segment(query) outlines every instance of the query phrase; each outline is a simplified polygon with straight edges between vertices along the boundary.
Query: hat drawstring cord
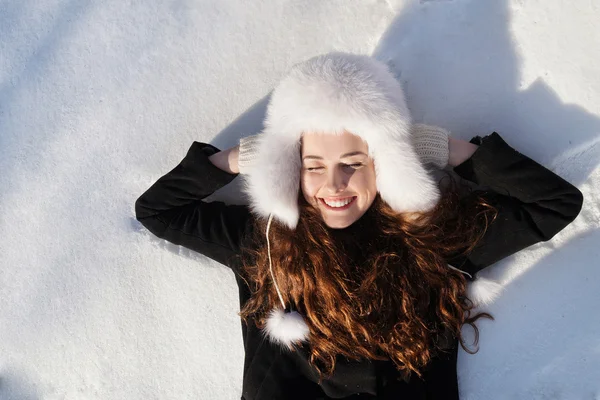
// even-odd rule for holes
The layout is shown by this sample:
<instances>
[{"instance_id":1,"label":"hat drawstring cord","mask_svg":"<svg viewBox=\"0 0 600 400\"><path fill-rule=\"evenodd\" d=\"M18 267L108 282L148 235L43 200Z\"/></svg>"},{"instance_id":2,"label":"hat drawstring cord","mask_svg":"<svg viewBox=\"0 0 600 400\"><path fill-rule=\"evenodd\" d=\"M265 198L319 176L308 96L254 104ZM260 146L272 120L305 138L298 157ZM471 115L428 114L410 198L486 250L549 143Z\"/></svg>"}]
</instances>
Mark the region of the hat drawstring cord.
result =
<instances>
[{"instance_id":1,"label":"hat drawstring cord","mask_svg":"<svg viewBox=\"0 0 600 400\"><path fill-rule=\"evenodd\" d=\"M266 231L266 235L268 251L269 264L270 272L274 285L283 308L285 310L286 306L280 291L277 284L273 271L272 266L272 262L271 258L270 249L269 235L270 225L274 214L270 213L268 221Z\"/></svg>"},{"instance_id":2,"label":"hat drawstring cord","mask_svg":"<svg viewBox=\"0 0 600 400\"><path fill-rule=\"evenodd\" d=\"M447 264L448 267L455 270L460 272L466 275L468 275L471 279L473 278L472 275L465 271L463 271L449 264Z\"/></svg>"}]
</instances>

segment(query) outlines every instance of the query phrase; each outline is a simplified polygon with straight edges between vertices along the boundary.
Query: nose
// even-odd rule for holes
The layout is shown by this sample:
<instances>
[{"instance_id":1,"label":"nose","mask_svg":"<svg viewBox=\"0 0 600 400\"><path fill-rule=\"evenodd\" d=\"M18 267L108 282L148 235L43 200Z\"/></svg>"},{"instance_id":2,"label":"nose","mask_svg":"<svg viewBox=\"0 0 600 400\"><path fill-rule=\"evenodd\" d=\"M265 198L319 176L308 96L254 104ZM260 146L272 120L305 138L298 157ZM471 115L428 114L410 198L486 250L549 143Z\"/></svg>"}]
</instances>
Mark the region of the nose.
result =
<instances>
[{"instance_id":1,"label":"nose","mask_svg":"<svg viewBox=\"0 0 600 400\"><path fill-rule=\"evenodd\" d=\"M329 193L335 194L341 192L345 190L348 183L345 175L337 168L332 168L328 173L326 184L326 188Z\"/></svg>"}]
</instances>

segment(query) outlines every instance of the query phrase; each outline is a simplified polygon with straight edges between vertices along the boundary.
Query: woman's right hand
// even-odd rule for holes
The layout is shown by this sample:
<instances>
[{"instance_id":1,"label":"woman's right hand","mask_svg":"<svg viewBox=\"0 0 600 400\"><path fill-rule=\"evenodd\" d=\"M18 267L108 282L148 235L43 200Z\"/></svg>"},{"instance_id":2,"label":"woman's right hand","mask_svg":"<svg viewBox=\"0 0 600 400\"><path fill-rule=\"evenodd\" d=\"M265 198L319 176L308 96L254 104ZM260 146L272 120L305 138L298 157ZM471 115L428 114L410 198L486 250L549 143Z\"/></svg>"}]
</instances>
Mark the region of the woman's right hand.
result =
<instances>
[{"instance_id":1,"label":"woman's right hand","mask_svg":"<svg viewBox=\"0 0 600 400\"><path fill-rule=\"evenodd\" d=\"M258 149L260 134L243 137L239 140L239 145L209 156L209 160L216 166L225 171L234 174L245 174L249 172L255 164L258 151Z\"/></svg>"},{"instance_id":2,"label":"woman's right hand","mask_svg":"<svg viewBox=\"0 0 600 400\"><path fill-rule=\"evenodd\" d=\"M239 174L239 166L238 162L239 158L239 145L232 147L227 149L216 153L208 157L213 164L214 165L222 170L231 174Z\"/></svg>"}]
</instances>

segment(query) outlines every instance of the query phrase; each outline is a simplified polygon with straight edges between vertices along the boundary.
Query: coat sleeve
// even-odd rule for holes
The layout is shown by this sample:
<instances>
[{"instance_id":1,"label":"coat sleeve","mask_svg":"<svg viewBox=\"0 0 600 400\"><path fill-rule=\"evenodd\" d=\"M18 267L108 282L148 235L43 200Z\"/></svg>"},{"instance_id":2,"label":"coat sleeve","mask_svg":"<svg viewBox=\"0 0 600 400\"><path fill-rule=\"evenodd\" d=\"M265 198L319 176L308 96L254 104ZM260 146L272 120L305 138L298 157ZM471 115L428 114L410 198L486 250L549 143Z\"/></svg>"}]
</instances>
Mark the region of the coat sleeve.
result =
<instances>
[{"instance_id":1,"label":"coat sleeve","mask_svg":"<svg viewBox=\"0 0 600 400\"><path fill-rule=\"evenodd\" d=\"M136 219L151 232L158 237L198 252L220 263L235 268L236 263L229 263L230 257L239 254L241 240L250 227L250 212L246 205L227 205L222 202L206 202L202 200L220 188L231 182L238 174L230 174L213 165L207 157L221 150L211 145L200 142L193 142L184 159L172 170L160 178L135 201Z\"/></svg>"},{"instance_id":2,"label":"coat sleeve","mask_svg":"<svg viewBox=\"0 0 600 400\"><path fill-rule=\"evenodd\" d=\"M489 225L487 231L469 255L449 260L450 264L472 275L484 268L527 247L542 241L548 241L575 219L581 210L583 202L583 195L576 187L543 166L509 146L497 132L484 137L476 136L469 141L480 146L470 158L453 169L461 177L486 188L472 193L482 193L489 202L498 209L498 215L495 221Z\"/></svg>"}]
</instances>

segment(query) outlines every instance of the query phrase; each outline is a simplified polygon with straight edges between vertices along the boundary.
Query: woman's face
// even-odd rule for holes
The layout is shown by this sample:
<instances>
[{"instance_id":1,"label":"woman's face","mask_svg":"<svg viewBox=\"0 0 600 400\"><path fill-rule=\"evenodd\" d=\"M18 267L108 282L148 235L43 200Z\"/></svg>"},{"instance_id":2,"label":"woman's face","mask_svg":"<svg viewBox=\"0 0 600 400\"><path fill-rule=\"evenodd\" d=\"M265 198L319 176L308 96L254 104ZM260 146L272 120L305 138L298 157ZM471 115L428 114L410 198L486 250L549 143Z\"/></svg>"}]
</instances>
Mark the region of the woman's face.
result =
<instances>
[{"instance_id":1,"label":"woman's face","mask_svg":"<svg viewBox=\"0 0 600 400\"><path fill-rule=\"evenodd\" d=\"M369 208L373 202L377 193L375 169L373 161L368 155L368 146L361 138L348 132L339 135L316 133L306 133L302 135L301 144L302 168L301 173L301 189L305 200L319 210L326 225L332 228L341 229L349 226L360 218Z\"/></svg>"}]
</instances>

